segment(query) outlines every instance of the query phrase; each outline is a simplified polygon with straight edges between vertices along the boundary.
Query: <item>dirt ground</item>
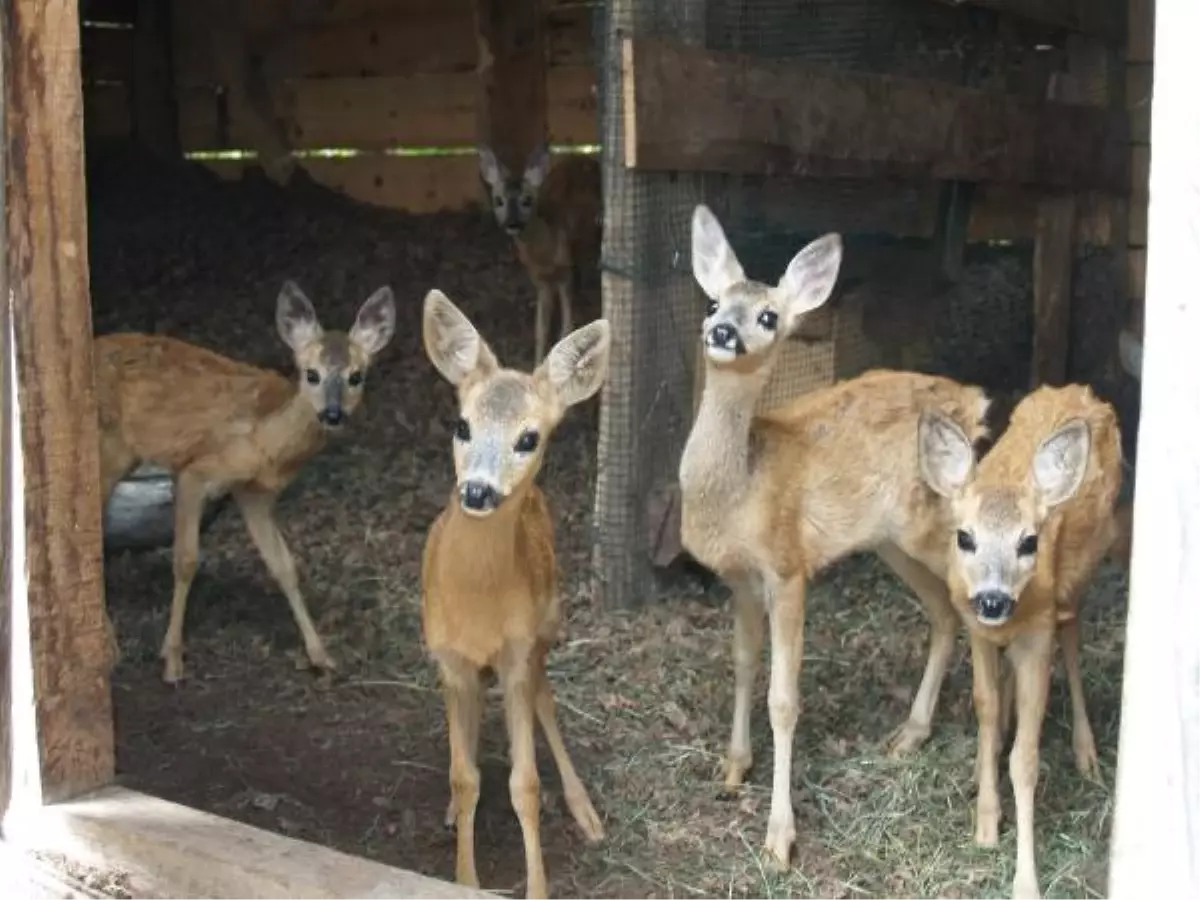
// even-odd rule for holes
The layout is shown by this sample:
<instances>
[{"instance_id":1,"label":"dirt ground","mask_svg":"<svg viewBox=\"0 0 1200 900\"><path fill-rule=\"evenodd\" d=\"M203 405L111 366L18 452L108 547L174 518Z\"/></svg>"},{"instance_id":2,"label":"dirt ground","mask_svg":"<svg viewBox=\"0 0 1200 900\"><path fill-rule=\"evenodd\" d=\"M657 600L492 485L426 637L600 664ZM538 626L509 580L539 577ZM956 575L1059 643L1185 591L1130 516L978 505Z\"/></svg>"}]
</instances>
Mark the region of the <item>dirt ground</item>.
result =
<instances>
[{"instance_id":1,"label":"dirt ground","mask_svg":"<svg viewBox=\"0 0 1200 900\"><path fill-rule=\"evenodd\" d=\"M355 205L318 189L220 184L201 171L96 155L91 160L93 287L96 331L138 329L168 332L252 362L291 369L273 326L274 298L284 277L299 280L328 324L347 328L358 305L379 284L390 283L398 295L398 334L368 378L366 407L341 439L310 464L280 501L279 520L301 568L303 588L340 671L329 681L297 667L303 651L285 601L256 555L232 506L224 509L202 540L203 563L191 595L185 636L189 679L174 688L161 683L157 650L166 626L172 580L169 550L109 555L106 587L124 656L114 675L120 781L129 786L255 825L451 880L455 837L442 826L448 795L446 726L435 673L420 644L418 562L424 534L451 486L452 390L438 378L420 348L420 305L426 290L437 285L469 312L504 362L529 365L532 296L504 235L476 214L415 218ZM758 865L769 802L771 743L762 678L754 716L755 767L742 797L721 798L719 768L731 716L731 621L722 590L686 573L666 574L639 611L597 611L587 585L589 512L595 477L596 403L571 412L553 441L541 480L557 518L567 627L550 665L568 745L606 825L606 841L589 848L573 826L545 745L538 743L545 799L542 828L552 895L595 897L748 896L1008 896L1015 850L1010 816L996 852L972 846L974 723L965 639L943 693L933 738L914 759L899 764L881 755L880 742L904 714L922 667L926 627L918 605L873 558L851 558L822 575L812 587L793 791L800 835L791 872L774 876ZM1046 897L1104 895L1119 711L1126 577L1105 567L1084 602L1084 672L1105 784L1085 783L1072 767L1065 679L1056 674L1045 733L1037 826L1041 884ZM498 697L492 696L482 734L483 789L476 834L480 880L488 889L524 895L521 835L508 801L505 732ZM577 315L584 322L600 312L594 289Z\"/></svg>"}]
</instances>

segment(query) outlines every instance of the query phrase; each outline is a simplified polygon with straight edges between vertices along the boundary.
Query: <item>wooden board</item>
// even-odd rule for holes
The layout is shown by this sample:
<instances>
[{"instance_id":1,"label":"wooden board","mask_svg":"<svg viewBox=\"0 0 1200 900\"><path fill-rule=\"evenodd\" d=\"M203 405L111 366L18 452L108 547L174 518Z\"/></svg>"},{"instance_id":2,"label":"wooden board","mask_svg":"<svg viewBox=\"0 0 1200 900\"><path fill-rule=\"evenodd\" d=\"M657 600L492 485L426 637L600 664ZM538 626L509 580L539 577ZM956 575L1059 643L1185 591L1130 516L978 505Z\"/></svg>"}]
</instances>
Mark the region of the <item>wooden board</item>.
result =
<instances>
[{"instance_id":1,"label":"wooden board","mask_svg":"<svg viewBox=\"0 0 1200 900\"><path fill-rule=\"evenodd\" d=\"M1127 51L1127 63L1153 62L1154 56L1155 0L1128 0Z\"/></svg>"},{"instance_id":2,"label":"wooden board","mask_svg":"<svg viewBox=\"0 0 1200 900\"><path fill-rule=\"evenodd\" d=\"M1128 183L1128 123L1125 111L1027 100L1010 95L915 80L688 47L671 41L625 39L624 72L626 91L624 157L626 165L644 170L779 174L790 173L815 177L932 177L1126 192Z\"/></svg>"},{"instance_id":3,"label":"wooden board","mask_svg":"<svg viewBox=\"0 0 1200 900\"><path fill-rule=\"evenodd\" d=\"M13 779L11 700L13 596L10 561L14 493L11 474L12 414L14 408L13 385L11 376L12 358L9 288L6 254L0 252L0 834L10 802ZM0 247L6 247L7 173L6 169L7 141L0 143ZM0 16L0 128L5 119L6 98L8 91L4 48L7 38L5 20Z\"/></svg>"},{"instance_id":4,"label":"wooden board","mask_svg":"<svg viewBox=\"0 0 1200 900\"><path fill-rule=\"evenodd\" d=\"M306 79L272 84L277 109L286 123L295 148L339 148L376 149L395 147L450 147L473 146L477 138L478 81L474 73L362 78ZM594 69L577 66L550 70L547 87L550 136L555 143L594 144L598 139ZM178 91L180 139L183 150L244 149L250 146L250 122L245 110L230 102L228 136L220 132L218 93L208 88L195 86Z\"/></svg>"},{"instance_id":5,"label":"wooden board","mask_svg":"<svg viewBox=\"0 0 1200 900\"><path fill-rule=\"evenodd\" d=\"M421 214L450 210L463 210L479 203L482 198L476 158L472 155L435 157L368 156L346 159L302 159L299 164L317 181L364 203ZM244 162L212 161L205 164L224 178L239 178L247 166Z\"/></svg>"},{"instance_id":6,"label":"wooden board","mask_svg":"<svg viewBox=\"0 0 1200 900\"><path fill-rule=\"evenodd\" d=\"M1128 292L1131 298L1145 298L1147 263L1147 249L1143 247L1134 248L1130 247L1128 254L1128 273L1129 277Z\"/></svg>"},{"instance_id":7,"label":"wooden board","mask_svg":"<svg viewBox=\"0 0 1200 900\"><path fill-rule=\"evenodd\" d=\"M1126 103L1130 116L1130 139L1136 143L1148 143L1150 132L1150 113L1153 84L1153 63L1134 63L1128 65L1126 71Z\"/></svg>"},{"instance_id":8,"label":"wooden board","mask_svg":"<svg viewBox=\"0 0 1200 900\"><path fill-rule=\"evenodd\" d=\"M51 802L109 783L114 773L113 721L108 675L111 663L105 629L97 425L92 368L92 333L89 295L78 14L75 0L12 0L6 13L8 86L4 125L8 172L7 247L24 465L23 502L25 519L24 557L10 564L27 575L33 673L43 796Z\"/></svg>"},{"instance_id":9,"label":"wooden board","mask_svg":"<svg viewBox=\"0 0 1200 900\"><path fill-rule=\"evenodd\" d=\"M1001 13L1098 37L1114 40L1121 36L1121 24L1117 4L1099 0L941 0L941 2L956 6L965 5L989 9Z\"/></svg>"}]
</instances>

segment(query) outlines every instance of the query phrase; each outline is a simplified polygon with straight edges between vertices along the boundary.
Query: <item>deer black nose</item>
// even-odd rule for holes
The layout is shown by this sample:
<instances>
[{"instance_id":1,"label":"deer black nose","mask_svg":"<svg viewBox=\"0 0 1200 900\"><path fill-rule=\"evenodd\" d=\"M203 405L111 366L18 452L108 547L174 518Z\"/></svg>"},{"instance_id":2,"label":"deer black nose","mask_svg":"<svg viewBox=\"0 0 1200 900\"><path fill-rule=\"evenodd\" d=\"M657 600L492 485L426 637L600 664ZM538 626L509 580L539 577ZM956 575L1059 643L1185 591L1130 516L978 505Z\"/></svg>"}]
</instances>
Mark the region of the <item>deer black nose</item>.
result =
<instances>
[{"instance_id":1,"label":"deer black nose","mask_svg":"<svg viewBox=\"0 0 1200 900\"><path fill-rule=\"evenodd\" d=\"M332 426L336 426L340 425L344 417L343 411L340 408L330 407L323 410L319 417L324 424Z\"/></svg>"},{"instance_id":2,"label":"deer black nose","mask_svg":"<svg viewBox=\"0 0 1200 900\"><path fill-rule=\"evenodd\" d=\"M499 504L500 497L496 489L487 483L476 481L469 481L463 486L461 494L461 502L464 508L473 511L487 511L494 510Z\"/></svg>"},{"instance_id":3,"label":"deer black nose","mask_svg":"<svg viewBox=\"0 0 1200 900\"><path fill-rule=\"evenodd\" d=\"M1004 621L1011 617L1015 603L1013 597L1005 591L993 590L986 590L975 594L972 599L973 605L980 619L995 621Z\"/></svg>"},{"instance_id":4,"label":"deer black nose","mask_svg":"<svg viewBox=\"0 0 1200 900\"><path fill-rule=\"evenodd\" d=\"M726 323L721 323L714 326L708 333L708 344L713 347L732 351L736 353L745 353L745 347L736 328Z\"/></svg>"}]
</instances>

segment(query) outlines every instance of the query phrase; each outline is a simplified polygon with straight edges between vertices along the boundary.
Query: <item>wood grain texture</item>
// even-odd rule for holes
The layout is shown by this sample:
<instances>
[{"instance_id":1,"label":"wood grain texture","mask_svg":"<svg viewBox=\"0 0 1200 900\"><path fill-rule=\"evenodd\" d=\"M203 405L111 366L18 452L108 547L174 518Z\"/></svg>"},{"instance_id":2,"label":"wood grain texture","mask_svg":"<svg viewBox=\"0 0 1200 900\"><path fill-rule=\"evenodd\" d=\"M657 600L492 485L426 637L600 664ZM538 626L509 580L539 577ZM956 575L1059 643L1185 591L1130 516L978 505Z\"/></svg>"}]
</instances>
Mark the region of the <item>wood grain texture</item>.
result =
<instances>
[{"instance_id":1,"label":"wood grain texture","mask_svg":"<svg viewBox=\"0 0 1200 900\"><path fill-rule=\"evenodd\" d=\"M10 564L13 487L11 477L13 387L10 372L12 356L7 256L0 252L0 835L3 830L3 820L11 799L12 782L11 685L12 661L12 585ZM0 122L3 122L7 101L6 59L7 55L7 24L0 15ZM6 147L0 143L0 211L7 210L7 192ZM0 213L0 247L7 246L6 216Z\"/></svg>"},{"instance_id":2,"label":"wood grain texture","mask_svg":"<svg viewBox=\"0 0 1200 900\"><path fill-rule=\"evenodd\" d=\"M1126 192L1128 181L1128 125L1126 111L1030 100L996 92L697 48L666 41L634 40L623 77L632 81L633 104L626 104L626 166L647 170L807 175L811 177L928 177Z\"/></svg>"},{"instance_id":3,"label":"wood grain texture","mask_svg":"<svg viewBox=\"0 0 1200 900\"><path fill-rule=\"evenodd\" d=\"M546 80L547 72L541 0L475 0L476 31L478 43L477 71L479 80L478 123L478 141L489 146L510 172L522 172L530 152L548 138Z\"/></svg>"},{"instance_id":4,"label":"wood grain texture","mask_svg":"<svg viewBox=\"0 0 1200 900\"><path fill-rule=\"evenodd\" d=\"M1116 900L1149 897L1160 891L1177 896L1200 896L1200 602L1200 371L1195 359L1200 340L1200 305L1193 274L1200 251L1200 105L1195 100L1200 77L1200 5L1191 0L1158 0L1154 33L1155 87L1152 111L1148 260L1132 554L1108 895Z\"/></svg>"},{"instance_id":5,"label":"wood grain texture","mask_svg":"<svg viewBox=\"0 0 1200 900\"><path fill-rule=\"evenodd\" d=\"M78 10L73 0L14 0L8 7L7 103L4 121L8 173L7 244L24 462L24 509L26 521L26 559L11 561L27 573L34 679L43 793L51 802L109 783L114 771L112 716L108 674L111 665L104 624L97 428L94 398L83 161Z\"/></svg>"}]
</instances>

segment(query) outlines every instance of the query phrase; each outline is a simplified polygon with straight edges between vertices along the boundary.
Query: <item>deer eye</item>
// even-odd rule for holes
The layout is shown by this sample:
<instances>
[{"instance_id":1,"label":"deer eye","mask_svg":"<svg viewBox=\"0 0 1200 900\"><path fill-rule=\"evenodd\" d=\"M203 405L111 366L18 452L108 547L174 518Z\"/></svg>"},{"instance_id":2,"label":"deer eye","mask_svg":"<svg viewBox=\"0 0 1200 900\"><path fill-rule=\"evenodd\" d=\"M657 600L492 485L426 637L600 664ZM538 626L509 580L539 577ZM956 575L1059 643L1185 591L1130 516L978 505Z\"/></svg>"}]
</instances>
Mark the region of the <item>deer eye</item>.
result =
<instances>
[{"instance_id":1,"label":"deer eye","mask_svg":"<svg viewBox=\"0 0 1200 900\"><path fill-rule=\"evenodd\" d=\"M757 320L759 325L763 328L769 331L775 331L778 321L778 314L772 310L767 309L760 312Z\"/></svg>"},{"instance_id":2,"label":"deer eye","mask_svg":"<svg viewBox=\"0 0 1200 900\"><path fill-rule=\"evenodd\" d=\"M311 368L306 370L305 375L306 381L310 384L315 385L320 383L321 378L319 372Z\"/></svg>"},{"instance_id":3,"label":"deer eye","mask_svg":"<svg viewBox=\"0 0 1200 900\"><path fill-rule=\"evenodd\" d=\"M959 550L965 553L974 553L977 548L975 539L970 533L964 530L958 530L956 536L956 540Z\"/></svg>"},{"instance_id":4,"label":"deer eye","mask_svg":"<svg viewBox=\"0 0 1200 900\"><path fill-rule=\"evenodd\" d=\"M1035 555L1038 549L1038 536L1036 534L1023 537L1019 542L1017 546L1017 555L1024 557Z\"/></svg>"},{"instance_id":5,"label":"deer eye","mask_svg":"<svg viewBox=\"0 0 1200 900\"><path fill-rule=\"evenodd\" d=\"M505 198L501 197L495 197L494 200L494 205L498 208L505 206Z\"/></svg>"},{"instance_id":6,"label":"deer eye","mask_svg":"<svg viewBox=\"0 0 1200 900\"><path fill-rule=\"evenodd\" d=\"M521 198L521 204L522 208L529 208L532 204L532 198L527 195Z\"/></svg>"},{"instance_id":7,"label":"deer eye","mask_svg":"<svg viewBox=\"0 0 1200 900\"><path fill-rule=\"evenodd\" d=\"M533 430L525 430L518 438L514 446L514 450L519 453L532 453L537 449L539 442L539 433Z\"/></svg>"},{"instance_id":8,"label":"deer eye","mask_svg":"<svg viewBox=\"0 0 1200 900\"><path fill-rule=\"evenodd\" d=\"M356 371L349 374L347 378L347 384L353 388L359 387L363 381L363 375L361 371Z\"/></svg>"},{"instance_id":9,"label":"deer eye","mask_svg":"<svg viewBox=\"0 0 1200 900\"><path fill-rule=\"evenodd\" d=\"M466 419L460 417L456 422L454 428L454 437L458 440L464 442L469 442L471 438L471 430L469 424Z\"/></svg>"},{"instance_id":10,"label":"deer eye","mask_svg":"<svg viewBox=\"0 0 1200 900\"><path fill-rule=\"evenodd\" d=\"M719 303L715 300L709 299L707 306L707 311L706 315L711 317L713 315L717 312L719 307Z\"/></svg>"}]
</instances>

